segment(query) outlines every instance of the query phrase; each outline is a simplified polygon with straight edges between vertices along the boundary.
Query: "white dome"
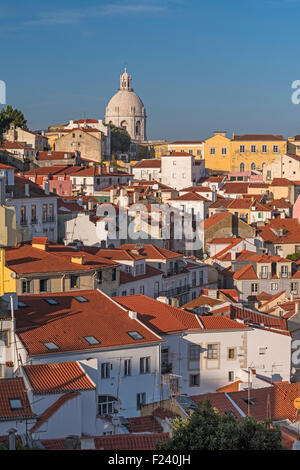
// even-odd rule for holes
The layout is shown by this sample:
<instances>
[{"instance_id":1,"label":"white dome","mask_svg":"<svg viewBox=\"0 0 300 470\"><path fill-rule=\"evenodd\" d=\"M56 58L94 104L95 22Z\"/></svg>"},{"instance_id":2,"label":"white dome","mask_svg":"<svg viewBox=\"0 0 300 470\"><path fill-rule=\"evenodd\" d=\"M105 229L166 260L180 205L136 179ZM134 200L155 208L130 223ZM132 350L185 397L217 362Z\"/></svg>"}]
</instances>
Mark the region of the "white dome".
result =
<instances>
[{"instance_id":1,"label":"white dome","mask_svg":"<svg viewBox=\"0 0 300 470\"><path fill-rule=\"evenodd\" d=\"M138 116L145 117L145 109L143 103L139 97L132 91L123 90L119 90L110 100L107 106L106 111L106 116L108 117L121 116L125 117L134 116Z\"/></svg>"}]
</instances>

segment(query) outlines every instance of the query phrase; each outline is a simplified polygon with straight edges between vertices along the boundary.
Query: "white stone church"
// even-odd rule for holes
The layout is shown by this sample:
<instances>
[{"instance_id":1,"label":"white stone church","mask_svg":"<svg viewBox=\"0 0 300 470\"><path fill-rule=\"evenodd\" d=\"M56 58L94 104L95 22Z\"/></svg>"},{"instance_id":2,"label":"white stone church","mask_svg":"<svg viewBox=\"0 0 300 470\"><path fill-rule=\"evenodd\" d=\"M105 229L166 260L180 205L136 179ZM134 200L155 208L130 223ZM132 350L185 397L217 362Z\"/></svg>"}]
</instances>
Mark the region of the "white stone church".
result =
<instances>
[{"instance_id":1,"label":"white stone church","mask_svg":"<svg viewBox=\"0 0 300 470\"><path fill-rule=\"evenodd\" d=\"M133 91L132 84L132 77L127 73L126 66L125 71L120 77L120 87L118 91L110 100L106 108L105 120L106 124L112 123L116 126L125 128L134 142L142 142L147 140L146 133L146 111L143 103L139 96Z\"/></svg>"}]
</instances>

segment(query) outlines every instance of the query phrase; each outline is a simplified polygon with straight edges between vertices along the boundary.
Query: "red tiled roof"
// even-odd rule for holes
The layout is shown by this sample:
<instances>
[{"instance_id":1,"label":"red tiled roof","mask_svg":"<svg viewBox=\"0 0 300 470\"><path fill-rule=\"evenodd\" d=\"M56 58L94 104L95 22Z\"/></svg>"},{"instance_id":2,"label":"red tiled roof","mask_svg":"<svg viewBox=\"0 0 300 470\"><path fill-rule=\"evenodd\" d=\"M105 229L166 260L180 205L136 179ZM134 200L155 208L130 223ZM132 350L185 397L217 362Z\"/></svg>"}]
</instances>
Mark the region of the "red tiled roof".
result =
<instances>
[{"instance_id":1,"label":"red tiled roof","mask_svg":"<svg viewBox=\"0 0 300 470\"><path fill-rule=\"evenodd\" d=\"M293 184L294 183L285 178L274 178L271 183L270 186L289 186Z\"/></svg>"},{"instance_id":2,"label":"red tiled roof","mask_svg":"<svg viewBox=\"0 0 300 470\"><path fill-rule=\"evenodd\" d=\"M249 309L241 308L231 305L230 308L231 311L230 316L231 319L240 319L246 321L250 324L258 325L262 325L266 327L273 328L281 330L286 331L288 330L287 323L283 318L277 317L272 316L267 314L255 312Z\"/></svg>"},{"instance_id":3,"label":"red tiled roof","mask_svg":"<svg viewBox=\"0 0 300 470\"><path fill-rule=\"evenodd\" d=\"M227 392L239 391L239 384L243 382L241 380L237 380L237 381L231 383L225 386L221 387L216 390L218 392Z\"/></svg>"},{"instance_id":4,"label":"red tiled roof","mask_svg":"<svg viewBox=\"0 0 300 470\"><path fill-rule=\"evenodd\" d=\"M124 245L120 245L119 249L134 250L132 249L137 250L140 254L140 255L144 257L148 260L150 259L154 260L159 259L169 259L182 257L182 254L171 251L161 247L158 247L154 245L150 244L146 244L141 248L136 247L136 245L132 244L122 244Z\"/></svg>"},{"instance_id":5,"label":"red tiled roof","mask_svg":"<svg viewBox=\"0 0 300 470\"><path fill-rule=\"evenodd\" d=\"M34 417L28 398L23 378L0 378L0 420L14 420L21 417ZM17 399L21 400L22 409L11 409L10 402L11 399Z\"/></svg>"},{"instance_id":6,"label":"red tiled roof","mask_svg":"<svg viewBox=\"0 0 300 470\"><path fill-rule=\"evenodd\" d=\"M76 121L75 120L75 124L86 123L96 123L97 125L98 121L96 119L90 118L83 118L81 119L80 119Z\"/></svg>"},{"instance_id":7,"label":"red tiled roof","mask_svg":"<svg viewBox=\"0 0 300 470\"><path fill-rule=\"evenodd\" d=\"M208 393L200 395L191 396L191 399L197 404L200 402L204 402L208 400L211 403L212 407L217 409L221 414L225 414L227 412L232 412L239 420L241 417L239 413L233 405L227 396L223 393L215 392L217 393Z\"/></svg>"},{"instance_id":8,"label":"red tiled roof","mask_svg":"<svg viewBox=\"0 0 300 470\"><path fill-rule=\"evenodd\" d=\"M6 262L6 266L17 274L22 274L60 272L89 271L101 268L117 266L116 262L107 259L96 254L92 254L83 248L80 250L74 250L73 248L62 245L48 243L47 247L47 251L33 247L31 244L27 243L18 247L6 248L5 252ZM72 257L80 257L84 257L84 264L75 263L71 261ZM41 239L39 243L43 244L46 242Z\"/></svg>"},{"instance_id":9,"label":"red tiled roof","mask_svg":"<svg viewBox=\"0 0 300 470\"><path fill-rule=\"evenodd\" d=\"M229 214L228 212L222 212L213 215L205 220L204 223L204 229L210 228L212 226L218 223L230 215Z\"/></svg>"},{"instance_id":10,"label":"red tiled roof","mask_svg":"<svg viewBox=\"0 0 300 470\"><path fill-rule=\"evenodd\" d=\"M86 350L100 350L104 348L119 346L134 346L161 342L160 337L150 331L137 321L129 317L129 312L104 294L97 290L84 291L80 290L76 292L19 296L21 300L26 306L16 310L15 315L18 335L30 355L49 354L58 354L62 352ZM127 332L137 331L143 338L134 340ZM50 350L43 344L53 342L59 349ZM100 343L91 344L84 338L92 336ZM88 302L78 302L74 297L82 295ZM58 304L53 306L44 300L48 298L54 299Z\"/></svg>"},{"instance_id":11,"label":"red tiled roof","mask_svg":"<svg viewBox=\"0 0 300 470\"><path fill-rule=\"evenodd\" d=\"M285 140L282 135L262 134L247 134L243 135L234 135L232 139L234 141L281 141Z\"/></svg>"},{"instance_id":12,"label":"red tiled roof","mask_svg":"<svg viewBox=\"0 0 300 470\"><path fill-rule=\"evenodd\" d=\"M254 280L258 279L258 278L254 269L252 265L250 264L249 264L234 272L233 277L236 280Z\"/></svg>"},{"instance_id":13,"label":"red tiled roof","mask_svg":"<svg viewBox=\"0 0 300 470\"><path fill-rule=\"evenodd\" d=\"M96 437L94 438L96 449L113 450L131 450L135 451L140 450L155 450L158 442L167 440L169 437L168 433L149 433L147 434L123 434L117 435Z\"/></svg>"},{"instance_id":14,"label":"red tiled roof","mask_svg":"<svg viewBox=\"0 0 300 470\"><path fill-rule=\"evenodd\" d=\"M153 415L149 415L147 416L142 416L131 418L126 418L127 422L129 423L125 425L129 433L144 433L148 432L155 433L159 433L163 432L163 430L159 423L156 420Z\"/></svg>"},{"instance_id":15,"label":"red tiled roof","mask_svg":"<svg viewBox=\"0 0 300 470\"><path fill-rule=\"evenodd\" d=\"M218 316L202 316L201 315L200 320L206 330L221 330L242 329L246 329L249 327L246 325L238 322L224 316L220 316L216 315Z\"/></svg>"},{"instance_id":16,"label":"red tiled roof","mask_svg":"<svg viewBox=\"0 0 300 470\"><path fill-rule=\"evenodd\" d=\"M208 186L189 186L191 187L184 188L179 191L180 193L185 192L200 192L211 193L212 191L210 187Z\"/></svg>"},{"instance_id":17,"label":"red tiled roof","mask_svg":"<svg viewBox=\"0 0 300 470\"><path fill-rule=\"evenodd\" d=\"M149 159L147 160L143 160L134 165L134 168L161 168L161 160L157 159Z\"/></svg>"},{"instance_id":18,"label":"red tiled roof","mask_svg":"<svg viewBox=\"0 0 300 470\"><path fill-rule=\"evenodd\" d=\"M189 192L180 196L169 199L169 201L179 201L183 200L190 201L197 201L206 202L210 201L206 198L200 195L195 192Z\"/></svg>"},{"instance_id":19,"label":"red tiled roof","mask_svg":"<svg viewBox=\"0 0 300 470\"><path fill-rule=\"evenodd\" d=\"M226 194L247 194L248 192L248 188L250 183L246 182L227 182L222 189L223 192L224 190Z\"/></svg>"},{"instance_id":20,"label":"red tiled roof","mask_svg":"<svg viewBox=\"0 0 300 470\"><path fill-rule=\"evenodd\" d=\"M146 272L143 274L139 274L141 275L134 276L130 273L120 270L120 284L122 285L128 283L135 282L144 279L150 278L154 276L158 276L163 274L163 272L159 270L158 269L148 265L146 265Z\"/></svg>"},{"instance_id":21,"label":"red tiled roof","mask_svg":"<svg viewBox=\"0 0 300 470\"><path fill-rule=\"evenodd\" d=\"M95 389L95 385L84 371L78 362L63 362L61 363L56 363L42 364L23 366L23 368L30 383L33 389L35 394L56 393Z\"/></svg>"}]
</instances>

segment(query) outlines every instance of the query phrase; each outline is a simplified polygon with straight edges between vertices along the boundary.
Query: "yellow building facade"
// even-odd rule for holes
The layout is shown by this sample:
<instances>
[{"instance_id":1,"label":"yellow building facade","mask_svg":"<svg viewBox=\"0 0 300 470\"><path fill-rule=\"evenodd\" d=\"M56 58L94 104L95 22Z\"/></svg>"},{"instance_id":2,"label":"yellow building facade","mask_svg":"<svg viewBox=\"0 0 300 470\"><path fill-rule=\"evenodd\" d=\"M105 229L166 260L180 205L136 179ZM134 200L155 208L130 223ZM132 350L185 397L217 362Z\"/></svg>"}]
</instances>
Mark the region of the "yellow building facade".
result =
<instances>
[{"instance_id":1,"label":"yellow building facade","mask_svg":"<svg viewBox=\"0 0 300 470\"><path fill-rule=\"evenodd\" d=\"M205 166L210 170L221 172L231 172L231 140L226 136L226 132L220 131L215 131L213 136L209 138L204 141L204 152Z\"/></svg>"},{"instance_id":2,"label":"yellow building facade","mask_svg":"<svg viewBox=\"0 0 300 470\"><path fill-rule=\"evenodd\" d=\"M206 168L216 172L244 172L262 170L264 166L269 164L276 160L278 155L283 155L287 153L287 141L282 135L260 134L233 135L231 140L226 136L226 132L216 131L213 136L205 140L204 145L204 155Z\"/></svg>"}]
</instances>

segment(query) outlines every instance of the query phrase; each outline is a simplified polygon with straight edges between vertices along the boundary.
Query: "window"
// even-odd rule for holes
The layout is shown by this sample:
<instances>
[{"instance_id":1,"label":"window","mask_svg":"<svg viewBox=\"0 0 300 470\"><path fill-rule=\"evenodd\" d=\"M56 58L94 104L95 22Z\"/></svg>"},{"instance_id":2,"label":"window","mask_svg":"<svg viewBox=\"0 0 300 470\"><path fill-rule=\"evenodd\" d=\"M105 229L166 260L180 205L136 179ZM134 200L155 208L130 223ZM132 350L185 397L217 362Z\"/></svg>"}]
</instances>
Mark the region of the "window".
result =
<instances>
[{"instance_id":1,"label":"window","mask_svg":"<svg viewBox=\"0 0 300 470\"><path fill-rule=\"evenodd\" d=\"M267 173L266 177L267 179L271 179L272 178L271 174L271 170L268 170Z\"/></svg>"},{"instance_id":2,"label":"window","mask_svg":"<svg viewBox=\"0 0 300 470\"><path fill-rule=\"evenodd\" d=\"M254 171L256 170L256 166L255 162L252 162L251 165L251 170Z\"/></svg>"},{"instance_id":3,"label":"window","mask_svg":"<svg viewBox=\"0 0 300 470\"><path fill-rule=\"evenodd\" d=\"M268 266L262 266L261 269L261 278L267 279L268 277Z\"/></svg>"},{"instance_id":4,"label":"window","mask_svg":"<svg viewBox=\"0 0 300 470\"><path fill-rule=\"evenodd\" d=\"M215 155L216 153L216 148L215 147L211 147L210 150L210 155Z\"/></svg>"},{"instance_id":5,"label":"window","mask_svg":"<svg viewBox=\"0 0 300 470\"><path fill-rule=\"evenodd\" d=\"M297 293L298 291L298 283L296 282L292 282L291 285L291 292L293 293Z\"/></svg>"},{"instance_id":6,"label":"window","mask_svg":"<svg viewBox=\"0 0 300 470\"><path fill-rule=\"evenodd\" d=\"M124 362L124 376L131 376L131 361L132 363L131 359L125 359Z\"/></svg>"},{"instance_id":7,"label":"window","mask_svg":"<svg viewBox=\"0 0 300 470\"><path fill-rule=\"evenodd\" d=\"M52 342L46 342L44 343L43 343L45 347L49 350L56 350L60 348L54 343Z\"/></svg>"},{"instance_id":8,"label":"window","mask_svg":"<svg viewBox=\"0 0 300 470\"><path fill-rule=\"evenodd\" d=\"M140 294L144 294L144 286L140 286Z\"/></svg>"},{"instance_id":9,"label":"window","mask_svg":"<svg viewBox=\"0 0 300 470\"><path fill-rule=\"evenodd\" d=\"M46 222L47 220L47 212L48 212L47 208L47 204L43 204L42 208L43 218L43 222Z\"/></svg>"},{"instance_id":10,"label":"window","mask_svg":"<svg viewBox=\"0 0 300 470\"><path fill-rule=\"evenodd\" d=\"M135 295L135 289L134 288L130 288L130 295Z\"/></svg>"},{"instance_id":11,"label":"window","mask_svg":"<svg viewBox=\"0 0 300 470\"><path fill-rule=\"evenodd\" d=\"M240 163L240 172L244 172L245 170L245 164L244 163Z\"/></svg>"},{"instance_id":12,"label":"window","mask_svg":"<svg viewBox=\"0 0 300 470\"><path fill-rule=\"evenodd\" d=\"M21 211L20 222L21 224L25 224L26 222L26 206L21 206Z\"/></svg>"},{"instance_id":13,"label":"window","mask_svg":"<svg viewBox=\"0 0 300 470\"><path fill-rule=\"evenodd\" d=\"M150 357L144 357L140 358L140 374L145 374L150 372Z\"/></svg>"},{"instance_id":14,"label":"window","mask_svg":"<svg viewBox=\"0 0 300 470\"><path fill-rule=\"evenodd\" d=\"M89 301L84 297L82 296L75 296L74 299L81 303L84 303Z\"/></svg>"},{"instance_id":15,"label":"window","mask_svg":"<svg viewBox=\"0 0 300 470\"><path fill-rule=\"evenodd\" d=\"M30 293L31 291L31 281L29 281L23 280L22 283L22 292L23 294Z\"/></svg>"},{"instance_id":16,"label":"window","mask_svg":"<svg viewBox=\"0 0 300 470\"><path fill-rule=\"evenodd\" d=\"M273 145L273 153L278 153L279 149L278 145Z\"/></svg>"},{"instance_id":17,"label":"window","mask_svg":"<svg viewBox=\"0 0 300 470\"><path fill-rule=\"evenodd\" d=\"M200 359L200 345L189 345L188 352L188 356L189 362L195 362L195 361L199 363Z\"/></svg>"},{"instance_id":18,"label":"window","mask_svg":"<svg viewBox=\"0 0 300 470\"><path fill-rule=\"evenodd\" d=\"M5 345L6 347L9 346L9 330L3 330L1 331L0 332L0 345Z\"/></svg>"},{"instance_id":19,"label":"window","mask_svg":"<svg viewBox=\"0 0 300 470\"><path fill-rule=\"evenodd\" d=\"M49 220L52 221L54 220L54 204L52 203L50 204L49 205Z\"/></svg>"},{"instance_id":20,"label":"window","mask_svg":"<svg viewBox=\"0 0 300 470\"><path fill-rule=\"evenodd\" d=\"M112 271L112 281L116 281L116 275L117 271L116 268L113 268Z\"/></svg>"},{"instance_id":21,"label":"window","mask_svg":"<svg viewBox=\"0 0 300 470\"><path fill-rule=\"evenodd\" d=\"M189 377L189 386L192 387L199 386L200 384L200 374L190 374Z\"/></svg>"},{"instance_id":22,"label":"window","mask_svg":"<svg viewBox=\"0 0 300 470\"><path fill-rule=\"evenodd\" d=\"M201 150L198 149L197 152L197 156L201 156Z\"/></svg>"},{"instance_id":23,"label":"window","mask_svg":"<svg viewBox=\"0 0 300 470\"><path fill-rule=\"evenodd\" d=\"M135 396L137 396L137 410L139 410L143 407L142 406L146 404L146 393L144 392L140 393L139 393Z\"/></svg>"},{"instance_id":24,"label":"window","mask_svg":"<svg viewBox=\"0 0 300 470\"><path fill-rule=\"evenodd\" d=\"M44 301L46 302L50 305L58 305L58 302L52 298L45 298Z\"/></svg>"},{"instance_id":25,"label":"window","mask_svg":"<svg viewBox=\"0 0 300 470\"><path fill-rule=\"evenodd\" d=\"M111 364L109 363L102 363L101 366L101 378L103 379L110 378Z\"/></svg>"},{"instance_id":26,"label":"window","mask_svg":"<svg viewBox=\"0 0 300 470\"><path fill-rule=\"evenodd\" d=\"M258 285L257 283L253 283L252 285L251 283L251 293L253 294L258 292Z\"/></svg>"},{"instance_id":27,"label":"window","mask_svg":"<svg viewBox=\"0 0 300 470\"><path fill-rule=\"evenodd\" d=\"M278 290L278 283L271 283L271 290L273 291Z\"/></svg>"},{"instance_id":28,"label":"window","mask_svg":"<svg viewBox=\"0 0 300 470\"><path fill-rule=\"evenodd\" d=\"M256 153L256 145L251 145L251 153Z\"/></svg>"},{"instance_id":29,"label":"window","mask_svg":"<svg viewBox=\"0 0 300 470\"><path fill-rule=\"evenodd\" d=\"M22 402L20 398L17 398L13 399L9 399L10 406L11 410L23 410L23 407Z\"/></svg>"},{"instance_id":30,"label":"window","mask_svg":"<svg viewBox=\"0 0 300 470\"><path fill-rule=\"evenodd\" d=\"M243 398L243 400L247 405L251 406L255 406L256 404L256 399L254 398L249 397L251 398L247 399L249 398Z\"/></svg>"},{"instance_id":31,"label":"window","mask_svg":"<svg viewBox=\"0 0 300 470\"><path fill-rule=\"evenodd\" d=\"M100 344L100 342L93 336L84 336L84 339L91 345Z\"/></svg>"},{"instance_id":32,"label":"window","mask_svg":"<svg viewBox=\"0 0 300 470\"><path fill-rule=\"evenodd\" d=\"M71 275L70 278L70 285L71 289L77 289L79 286L79 276L75 275Z\"/></svg>"},{"instance_id":33,"label":"window","mask_svg":"<svg viewBox=\"0 0 300 470\"><path fill-rule=\"evenodd\" d=\"M217 344L208 344L207 347L207 359L218 359L219 355L219 345Z\"/></svg>"},{"instance_id":34,"label":"window","mask_svg":"<svg viewBox=\"0 0 300 470\"><path fill-rule=\"evenodd\" d=\"M267 145L262 145L262 153L267 153L268 150Z\"/></svg>"},{"instance_id":35,"label":"window","mask_svg":"<svg viewBox=\"0 0 300 470\"><path fill-rule=\"evenodd\" d=\"M132 339L137 340L145 338L139 333L135 331L132 331L128 332L127 333Z\"/></svg>"},{"instance_id":36,"label":"window","mask_svg":"<svg viewBox=\"0 0 300 470\"><path fill-rule=\"evenodd\" d=\"M281 277L288 277L288 267L287 265L283 265L282 267L281 265Z\"/></svg>"},{"instance_id":37,"label":"window","mask_svg":"<svg viewBox=\"0 0 300 470\"><path fill-rule=\"evenodd\" d=\"M115 412L115 405L117 401L117 399L110 395L101 395L99 396L98 397L98 414L102 416L107 414L111 414Z\"/></svg>"},{"instance_id":38,"label":"window","mask_svg":"<svg viewBox=\"0 0 300 470\"><path fill-rule=\"evenodd\" d=\"M227 147L222 147L221 152L222 155L227 155Z\"/></svg>"},{"instance_id":39,"label":"window","mask_svg":"<svg viewBox=\"0 0 300 470\"><path fill-rule=\"evenodd\" d=\"M234 380L234 371L229 371L228 374L228 380L229 382L233 382Z\"/></svg>"},{"instance_id":40,"label":"window","mask_svg":"<svg viewBox=\"0 0 300 470\"><path fill-rule=\"evenodd\" d=\"M161 351L161 365L162 373L166 373L168 371L169 361L169 349L167 348L162 348Z\"/></svg>"},{"instance_id":41,"label":"window","mask_svg":"<svg viewBox=\"0 0 300 470\"><path fill-rule=\"evenodd\" d=\"M228 348L228 359L231 360L236 358L236 349L234 348Z\"/></svg>"},{"instance_id":42,"label":"window","mask_svg":"<svg viewBox=\"0 0 300 470\"><path fill-rule=\"evenodd\" d=\"M239 152L241 153L245 153L245 145L240 145L239 150L240 148Z\"/></svg>"},{"instance_id":43,"label":"window","mask_svg":"<svg viewBox=\"0 0 300 470\"><path fill-rule=\"evenodd\" d=\"M193 155L193 150L191 149L189 149L188 152L190 155Z\"/></svg>"},{"instance_id":44,"label":"window","mask_svg":"<svg viewBox=\"0 0 300 470\"><path fill-rule=\"evenodd\" d=\"M32 205L31 208L31 223L35 223L37 222L36 211L36 205Z\"/></svg>"},{"instance_id":45,"label":"window","mask_svg":"<svg viewBox=\"0 0 300 470\"><path fill-rule=\"evenodd\" d=\"M40 282L40 292L47 292L48 290L49 279L41 279Z\"/></svg>"}]
</instances>

